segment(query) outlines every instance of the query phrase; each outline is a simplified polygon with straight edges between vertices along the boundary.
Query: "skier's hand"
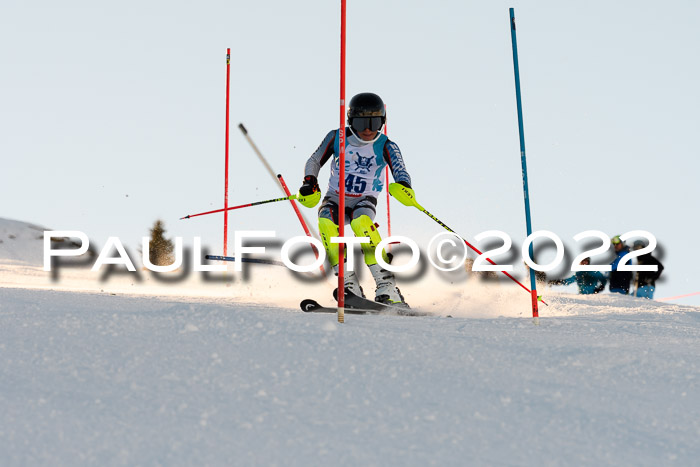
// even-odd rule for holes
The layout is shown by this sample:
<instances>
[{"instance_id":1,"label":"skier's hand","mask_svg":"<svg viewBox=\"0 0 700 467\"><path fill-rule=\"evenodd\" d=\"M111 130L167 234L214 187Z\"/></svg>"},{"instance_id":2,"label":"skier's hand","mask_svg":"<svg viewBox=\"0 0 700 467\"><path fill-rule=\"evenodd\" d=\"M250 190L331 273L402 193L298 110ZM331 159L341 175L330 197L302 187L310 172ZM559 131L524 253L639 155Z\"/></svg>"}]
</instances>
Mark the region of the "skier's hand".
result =
<instances>
[{"instance_id":1,"label":"skier's hand","mask_svg":"<svg viewBox=\"0 0 700 467\"><path fill-rule=\"evenodd\" d=\"M297 200L305 207L311 208L317 205L321 198L321 191L316 177L312 175L308 175L304 177L303 184L299 190L297 197Z\"/></svg>"},{"instance_id":2,"label":"skier's hand","mask_svg":"<svg viewBox=\"0 0 700 467\"><path fill-rule=\"evenodd\" d=\"M321 190L318 184L318 181L316 177L312 175L308 175L304 177L302 188L299 189L299 193L303 196L307 196Z\"/></svg>"}]
</instances>

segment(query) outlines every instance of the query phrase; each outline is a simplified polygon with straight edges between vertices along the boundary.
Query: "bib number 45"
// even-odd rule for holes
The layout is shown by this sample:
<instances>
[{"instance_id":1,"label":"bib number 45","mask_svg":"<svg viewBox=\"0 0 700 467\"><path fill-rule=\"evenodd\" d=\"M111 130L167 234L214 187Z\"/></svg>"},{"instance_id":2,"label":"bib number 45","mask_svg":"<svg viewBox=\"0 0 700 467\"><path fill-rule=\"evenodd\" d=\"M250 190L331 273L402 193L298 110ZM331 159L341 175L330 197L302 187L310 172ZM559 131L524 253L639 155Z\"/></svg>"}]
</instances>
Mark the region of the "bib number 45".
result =
<instances>
[{"instance_id":1,"label":"bib number 45","mask_svg":"<svg viewBox=\"0 0 700 467\"><path fill-rule=\"evenodd\" d=\"M359 194L364 193L367 187L367 181L360 177L356 177L355 175L348 175L345 180L345 188L347 193L355 193Z\"/></svg>"}]
</instances>

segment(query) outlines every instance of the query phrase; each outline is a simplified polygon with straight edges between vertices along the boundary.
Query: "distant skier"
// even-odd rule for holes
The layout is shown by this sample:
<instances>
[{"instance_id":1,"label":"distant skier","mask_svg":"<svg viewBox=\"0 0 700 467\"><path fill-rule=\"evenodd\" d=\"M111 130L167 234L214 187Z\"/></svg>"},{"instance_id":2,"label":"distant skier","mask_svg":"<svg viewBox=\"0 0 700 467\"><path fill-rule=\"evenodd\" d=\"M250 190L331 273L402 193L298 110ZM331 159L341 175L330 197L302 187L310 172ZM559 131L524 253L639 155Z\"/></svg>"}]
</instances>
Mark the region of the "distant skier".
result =
<instances>
[{"instance_id":1,"label":"distant skier","mask_svg":"<svg viewBox=\"0 0 700 467\"><path fill-rule=\"evenodd\" d=\"M639 271L636 275L636 289L635 296L652 299L655 291L655 282L660 276L664 268L660 261L649 253L647 253L637 257L638 265L655 265L659 268L656 272L652 271ZM634 242L633 249L636 250L643 248L647 246L641 239Z\"/></svg>"},{"instance_id":2,"label":"distant skier","mask_svg":"<svg viewBox=\"0 0 700 467\"><path fill-rule=\"evenodd\" d=\"M618 268L619 263L623 256L630 252L629 247L625 245L620 238L620 236L616 236L611 239L616 254L615 258L611 264L612 270L609 275L610 283L610 292L614 293L629 294L630 287L630 283L632 279L632 271L619 271Z\"/></svg>"},{"instance_id":3,"label":"distant skier","mask_svg":"<svg viewBox=\"0 0 700 467\"><path fill-rule=\"evenodd\" d=\"M570 277L565 279L555 280L549 282L550 285L568 285L576 282L579 290L579 294L597 294L603 291L607 282L606 276L601 271L578 271ZM585 258L579 263L582 265L590 265L590 258Z\"/></svg>"},{"instance_id":4,"label":"distant skier","mask_svg":"<svg viewBox=\"0 0 700 467\"><path fill-rule=\"evenodd\" d=\"M344 222L349 224L357 237L369 237L370 242L361 244L365 262L368 266L376 283L375 300L380 303L408 306L396 285L394 274L379 265L375 258L375 250L381 239L374 223L378 196L386 184L384 168L388 165L395 181L411 190L411 179L406 169L399 147L380 132L386 121L385 107L381 97L372 93L360 93L350 100L347 116L349 126L346 130L345 169L345 205ZM337 276L339 260L338 244L330 244L330 238L338 236L339 168L339 130L332 130L326 136L319 147L306 162L303 185L299 190L299 203L310 208L316 206L321 198L321 194L317 178L322 166L332 158L330 178L326 195L318 211L320 234L330 262ZM358 296L365 297L355 272L344 270L345 288ZM382 250L382 257L388 264L389 260L386 252Z\"/></svg>"}]
</instances>

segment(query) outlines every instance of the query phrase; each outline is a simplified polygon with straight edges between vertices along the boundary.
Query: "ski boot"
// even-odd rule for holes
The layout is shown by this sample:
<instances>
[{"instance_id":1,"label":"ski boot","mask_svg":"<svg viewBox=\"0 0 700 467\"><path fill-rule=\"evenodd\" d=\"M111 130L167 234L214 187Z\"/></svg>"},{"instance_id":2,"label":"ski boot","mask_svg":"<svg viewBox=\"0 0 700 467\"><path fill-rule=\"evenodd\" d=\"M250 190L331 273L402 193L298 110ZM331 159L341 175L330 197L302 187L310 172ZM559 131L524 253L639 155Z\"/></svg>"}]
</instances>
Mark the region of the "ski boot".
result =
<instances>
[{"instance_id":1,"label":"ski boot","mask_svg":"<svg viewBox=\"0 0 700 467\"><path fill-rule=\"evenodd\" d=\"M350 292L359 297L365 298L363 290L359 283L358 277L354 271L348 271L347 268L344 272L344 286L346 290ZM334 266L335 275L338 276L338 265Z\"/></svg>"},{"instance_id":2,"label":"ski boot","mask_svg":"<svg viewBox=\"0 0 700 467\"><path fill-rule=\"evenodd\" d=\"M389 305L404 307L408 308L408 306L396 285L395 278L392 272L382 268L378 263L368 266L372 274L376 284L375 301L381 303Z\"/></svg>"}]
</instances>

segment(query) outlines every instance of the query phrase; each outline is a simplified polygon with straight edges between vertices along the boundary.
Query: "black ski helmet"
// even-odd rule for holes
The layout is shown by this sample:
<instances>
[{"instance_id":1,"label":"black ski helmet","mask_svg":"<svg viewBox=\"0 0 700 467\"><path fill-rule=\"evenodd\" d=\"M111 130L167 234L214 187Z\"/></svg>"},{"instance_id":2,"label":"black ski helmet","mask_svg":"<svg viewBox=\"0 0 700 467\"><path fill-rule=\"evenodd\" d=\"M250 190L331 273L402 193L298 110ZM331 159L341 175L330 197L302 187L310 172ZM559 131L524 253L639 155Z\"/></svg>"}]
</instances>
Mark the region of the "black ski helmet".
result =
<instances>
[{"instance_id":1,"label":"black ski helmet","mask_svg":"<svg viewBox=\"0 0 700 467\"><path fill-rule=\"evenodd\" d=\"M348 124L352 127L353 118L364 117L380 117L381 125L377 128L371 128L375 131L382 127L386 120L386 112L383 100L376 94L367 92L355 95L350 101L347 114L348 120ZM357 130L361 131L362 129Z\"/></svg>"}]
</instances>

